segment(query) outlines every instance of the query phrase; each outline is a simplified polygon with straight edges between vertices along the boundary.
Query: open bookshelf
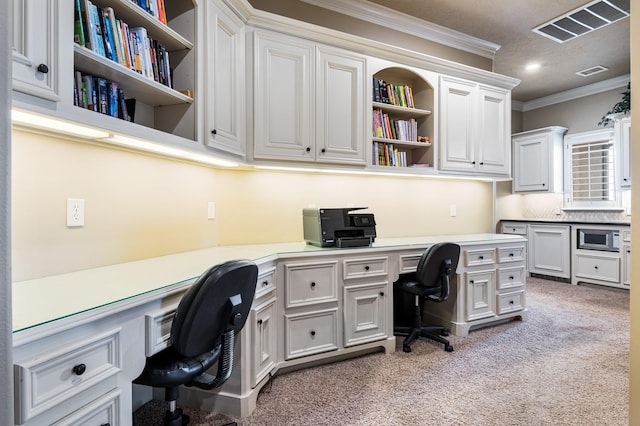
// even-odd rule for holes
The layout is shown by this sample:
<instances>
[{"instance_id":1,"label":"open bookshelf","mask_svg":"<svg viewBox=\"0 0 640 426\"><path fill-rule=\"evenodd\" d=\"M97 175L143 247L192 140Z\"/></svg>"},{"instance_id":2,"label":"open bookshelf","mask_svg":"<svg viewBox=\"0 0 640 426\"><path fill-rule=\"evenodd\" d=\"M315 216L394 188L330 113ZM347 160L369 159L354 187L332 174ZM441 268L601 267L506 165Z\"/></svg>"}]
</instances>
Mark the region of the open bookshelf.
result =
<instances>
[{"instance_id":1,"label":"open bookshelf","mask_svg":"<svg viewBox=\"0 0 640 426\"><path fill-rule=\"evenodd\" d=\"M130 100L135 99L134 111L128 110L129 115L133 115L133 123L192 140L197 140L194 98L196 66L194 43L196 32L194 25L196 10L194 2L188 0L172 1L165 1L162 20L142 8L130 0L92 0L93 4L103 10L112 9L116 19L126 23L129 28L140 27L145 29L151 41L155 42L168 52L168 65L164 68L163 79L159 78L159 59L152 56L152 60L158 60L154 75L147 76L84 45L74 43L74 74L86 75L106 80L107 84L114 83L123 91L123 97ZM86 105L77 105L87 110Z\"/></svg>"},{"instance_id":2,"label":"open bookshelf","mask_svg":"<svg viewBox=\"0 0 640 426\"><path fill-rule=\"evenodd\" d=\"M390 67L373 74L372 112L371 167L417 168L433 170L434 154L432 149L434 132L433 119L434 90L432 86L420 76L409 70L397 67Z\"/></svg>"}]
</instances>

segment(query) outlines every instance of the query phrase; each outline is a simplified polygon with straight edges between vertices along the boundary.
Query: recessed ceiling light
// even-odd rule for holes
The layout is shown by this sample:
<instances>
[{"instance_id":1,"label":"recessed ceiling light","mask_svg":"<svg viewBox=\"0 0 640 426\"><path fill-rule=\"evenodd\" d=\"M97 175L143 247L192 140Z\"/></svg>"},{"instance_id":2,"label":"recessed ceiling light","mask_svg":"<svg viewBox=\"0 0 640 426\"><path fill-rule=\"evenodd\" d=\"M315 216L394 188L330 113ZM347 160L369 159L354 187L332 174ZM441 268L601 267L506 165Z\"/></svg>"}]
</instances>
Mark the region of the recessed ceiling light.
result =
<instances>
[{"instance_id":1,"label":"recessed ceiling light","mask_svg":"<svg viewBox=\"0 0 640 426\"><path fill-rule=\"evenodd\" d=\"M538 70L541 66L541 64L539 63L531 63L525 66L525 70L529 71L533 71Z\"/></svg>"}]
</instances>

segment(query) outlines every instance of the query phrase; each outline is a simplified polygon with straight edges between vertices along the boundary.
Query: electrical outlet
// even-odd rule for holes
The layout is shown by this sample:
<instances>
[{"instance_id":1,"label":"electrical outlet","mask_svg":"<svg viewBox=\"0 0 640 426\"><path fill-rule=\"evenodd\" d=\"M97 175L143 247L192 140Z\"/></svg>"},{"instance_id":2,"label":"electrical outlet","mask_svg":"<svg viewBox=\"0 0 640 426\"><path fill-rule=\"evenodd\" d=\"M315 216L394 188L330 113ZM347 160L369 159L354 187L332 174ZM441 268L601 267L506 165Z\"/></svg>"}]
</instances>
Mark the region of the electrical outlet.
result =
<instances>
[{"instance_id":1,"label":"electrical outlet","mask_svg":"<svg viewBox=\"0 0 640 426\"><path fill-rule=\"evenodd\" d=\"M210 220L216 218L216 213L215 202L211 201L212 202L208 202L207 218Z\"/></svg>"},{"instance_id":2,"label":"electrical outlet","mask_svg":"<svg viewBox=\"0 0 640 426\"><path fill-rule=\"evenodd\" d=\"M71 199L67 199L67 227L80 227L84 226L84 216L85 212L84 199L73 199L69 198Z\"/></svg>"}]
</instances>

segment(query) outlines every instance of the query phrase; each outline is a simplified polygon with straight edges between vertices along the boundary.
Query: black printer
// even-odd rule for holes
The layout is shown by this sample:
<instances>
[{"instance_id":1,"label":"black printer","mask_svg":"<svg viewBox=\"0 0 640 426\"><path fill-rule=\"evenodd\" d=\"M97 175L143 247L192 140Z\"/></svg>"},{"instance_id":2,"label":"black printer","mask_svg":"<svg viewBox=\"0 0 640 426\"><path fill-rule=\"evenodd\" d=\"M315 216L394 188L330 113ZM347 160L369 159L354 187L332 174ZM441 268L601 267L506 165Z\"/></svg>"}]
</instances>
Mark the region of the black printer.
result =
<instances>
[{"instance_id":1,"label":"black printer","mask_svg":"<svg viewBox=\"0 0 640 426\"><path fill-rule=\"evenodd\" d=\"M370 246L375 240L376 234L374 214L370 213L354 213L354 211L366 209L366 207L355 207L351 208L303 208L303 221L304 239L309 244L322 247L357 247Z\"/></svg>"}]
</instances>

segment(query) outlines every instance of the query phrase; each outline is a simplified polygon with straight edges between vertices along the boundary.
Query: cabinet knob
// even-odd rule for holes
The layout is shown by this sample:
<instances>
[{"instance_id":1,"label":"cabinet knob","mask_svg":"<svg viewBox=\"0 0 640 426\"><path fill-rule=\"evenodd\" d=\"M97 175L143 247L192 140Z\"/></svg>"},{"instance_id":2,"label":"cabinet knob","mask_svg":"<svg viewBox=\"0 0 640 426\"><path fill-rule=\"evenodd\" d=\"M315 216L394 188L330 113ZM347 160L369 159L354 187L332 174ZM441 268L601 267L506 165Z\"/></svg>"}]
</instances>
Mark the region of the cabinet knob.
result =
<instances>
[{"instance_id":1,"label":"cabinet knob","mask_svg":"<svg viewBox=\"0 0 640 426\"><path fill-rule=\"evenodd\" d=\"M310 334L311 336L315 336L316 334L315 330L311 330Z\"/></svg>"},{"instance_id":2,"label":"cabinet knob","mask_svg":"<svg viewBox=\"0 0 640 426\"><path fill-rule=\"evenodd\" d=\"M513 253L509 253L509 257L514 257L514 254Z\"/></svg>"},{"instance_id":3,"label":"cabinet knob","mask_svg":"<svg viewBox=\"0 0 640 426\"><path fill-rule=\"evenodd\" d=\"M262 285L265 287L269 285L269 282L265 280L265 281L262 282Z\"/></svg>"},{"instance_id":4,"label":"cabinet knob","mask_svg":"<svg viewBox=\"0 0 640 426\"><path fill-rule=\"evenodd\" d=\"M262 325L263 324L263 320L262 319L258 319L257 322L258 325Z\"/></svg>"},{"instance_id":5,"label":"cabinet knob","mask_svg":"<svg viewBox=\"0 0 640 426\"><path fill-rule=\"evenodd\" d=\"M310 152L311 150L310 146L309 148L308 146L306 149L306 152Z\"/></svg>"},{"instance_id":6,"label":"cabinet knob","mask_svg":"<svg viewBox=\"0 0 640 426\"><path fill-rule=\"evenodd\" d=\"M509 276L509 279L512 280L514 279L514 276Z\"/></svg>"},{"instance_id":7,"label":"cabinet knob","mask_svg":"<svg viewBox=\"0 0 640 426\"><path fill-rule=\"evenodd\" d=\"M109 423L105 423L103 424L99 425L101 426L111 426L111 424Z\"/></svg>"},{"instance_id":8,"label":"cabinet knob","mask_svg":"<svg viewBox=\"0 0 640 426\"><path fill-rule=\"evenodd\" d=\"M598 266L594 266L595 269L598 270Z\"/></svg>"},{"instance_id":9,"label":"cabinet knob","mask_svg":"<svg viewBox=\"0 0 640 426\"><path fill-rule=\"evenodd\" d=\"M38 71L44 74L48 73L49 71L48 66L44 64L40 64L39 66L38 64L37 71Z\"/></svg>"},{"instance_id":10,"label":"cabinet knob","mask_svg":"<svg viewBox=\"0 0 640 426\"><path fill-rule=\"evenodd\" d=\"M625 182L628 181L628 178L623 178L623 179Z\"/></svg>"},{"instance_id":11,"label":"cabinet knob","mask_svg":"<svg viewBox=\"0 0 640 426\"><path fill-rule=\"evenodd\" d=\"M83 362L82 364L75 365L72 370L75 375L81 376L86 370L86 366Z\"/></svg>"},{"instance_id":12,"label":"cabinet knob","mask_svg":"<svg viewBox=\"0 0 640 426\"><path fill-rule=\"evenodd\" d=\"M509 304L513 305L515 303L513 302L515 301L511 300L510 299Z\"/></svg>"},{"instance_id":13,"label":"cabinet knob","mask_svg":"<svg viewBox=\"0 0 640 426\"><path fill-rule=\"evenodd\" d=\"M310 285L313 289L316 285L316 283L315 282L311 282Z\"/></svg>"},{"instance_id":14,"label":"cabinet knob","mask_svg":"<svg viewBox=\"0 0 640 426\"><path fill-rule=\"evenodd\" d=\"M473 160L471 164L474 165L477 163L474 161Z\"/></svg>"},{"instance_id":15,"label":"cabinet knob","mask_svg":"<svg viewBox=\"0 0 640 426\"><path fill-rule=\"evenodd\" d=\"M480 162L479 165L481 165L481 166L485 164L482 162Z\"/></svg>"},{"instance_id":16,"label":"cabinet knob","mask_svg":"<svg viewBox=\"0 0 640 426\"><path fill-rule=\"evenodd\" d=\"M380 292L379 295L382 297L384 297L385 293L384 292Z\"/></svg>"},{"instance_id":17,"label":"cabinet knob","mask_svg":"<svg viewBox=\"0 0 640 426\"><path fill-rule=\"evenodd\" d=\"M218 134L217 133L217 131L218 130L215 129L211 130L211 134L214 135Z\"/></svg>"},{"instance_id":18,"label":"cabinet knob","mask_svg":"<svg viewBox=\"0 0 640 426\"><path fill-rule=\"evenodd\" d=\"M472 280L468 281L472 284L474 283L474 280Z\"/></svg>"},{"instance_id":19,"label":"cabinet knob","mask_svg":"<svg viewBox=\"0 0 640 426\"><path fill-rule=\"evenodd\" d=\"M484 256L479 256L479 260L483 260L484 258Z\"/></svg>"},{"instance_id":20,"label":"cabinet knob","mask_svg":"<svg viewBox=\"0 0 640 426\"><path fill-rule=\"evenodd\" d=\"M321 153L325 153L326 151L325 147L324 149L323 147L321 150Z\"/></svg>"},{"instance_id":21,"label":"cabinet knob","mask_svg":"<svg viewBox=\"0 0 640 426\"><path fill-rule=\"evenodd\" d=\"M370 269L370 268L367 264L367 267L366 265L364 269L367 271L371 270Z\"/></svg>"},{"instance_id":22,"label":"cabinet knob","mask_svg":"<svg viewBox=\"0 0 640 426\"><path fill-rule=\"evenodd\" d=\"M542 183L543 188L545 185L545 183Z\"/></svg>"}]
</instances>

